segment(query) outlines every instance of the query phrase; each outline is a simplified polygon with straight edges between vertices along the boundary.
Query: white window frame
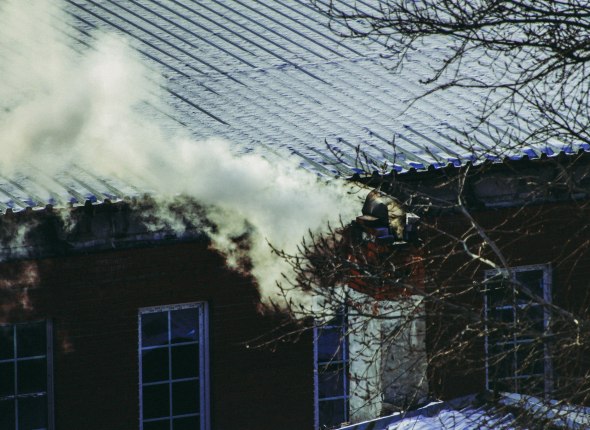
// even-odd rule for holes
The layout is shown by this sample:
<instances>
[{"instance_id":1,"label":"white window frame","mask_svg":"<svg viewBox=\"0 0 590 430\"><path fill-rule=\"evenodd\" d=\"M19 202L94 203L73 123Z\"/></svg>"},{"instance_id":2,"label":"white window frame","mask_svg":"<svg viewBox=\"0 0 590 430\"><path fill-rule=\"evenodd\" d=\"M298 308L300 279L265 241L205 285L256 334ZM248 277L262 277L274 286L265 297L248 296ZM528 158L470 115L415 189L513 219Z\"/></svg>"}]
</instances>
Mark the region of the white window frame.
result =
<instances>
[{"instance_id":1,"label":"white window frame","mask_svg":"<svg viewBox=\"0 0 590 430\"><path fill-rule=\"evenodd\" d=\"M338 317L342 318L343 324L341 325L328 323L324 325L315 325L313 329L314 369L314 429L320 430L319 413L319 406L321 401L326 400L330 401L337 400L342 400L345 405L344 410L345 414L344 419L345 422L350 419L350 404L349 381L349 374L348 376L350 362L349 358L347 330L346 323L346 312ZM343 394L339 396L324 398L320 399L319 394L319 381L320 367L329 364L337 364L342 362L343 368L342 374L343 380ZM327 362L319 362L319 356L318 347L320 332L327 329L341 329L340 347L342 352L342 360L331 360Z\"/></svg>"},{"instance_id":2,"label":"white window frame","mask_svg":"<svg viewBox=\"0 0 590 430\"><path fill-rule=\"evenodd\" d=\"M505 279L515 280L517 273L533 271L542 271L543 275L542 279L543 285L543 301L547 304L551 304L552 300L552 269L550 264L540 264L536 265L527 265L512 267L507 271L503 269L494 269L485 271L485 283L495 278L502 277ZM488 320L489 308L487 291L484 284L484 303L485 341L484 345L485 351L485 374L486 390L492 389L491 385L489 356L490 344L488 326ZM553 392L553 372L551 356L548 343L544 341L543 350L543 367L544 393L547 397ZM549 333L551 313L548 306L538 305L543 307L543 334L546 338ZM516 381L519 378L526 378L531 375L517 375L518 369L514 369L512 377L504 378ZM514 339L512 342L515 346L520 343L526 343L526 341ZM517 303L511 307L516 312ZM512 284L513 288L517 284Z\"/></svg>"},{"instance_id":3,"label":"white window frame","mask_svg":"<svg viewBox=\"0 0 590 430\"><path fill-rule=\"evenodd\" d=\"M17 393L13 396L8 396L15 399L15 429L19 429L19 420L18 406L19 398L36 396L44 394L46 396L47 420L47 425L46 430L54 430L55 426L54 413L54 400L53 377L53 325L51 320L38 320L18 323L4 324L0 326L9 327L13 330L13 346L15 354L12 359L0 360L3 363L10 362L14 362L14 383L16 388L18 381L18 368L17 363L23 361L44 358L46 359L46 373L47 379L46 384L46 391L21 395ZM16 357L17 345L16 327L19 326L41 323L45 323L46 336L45 355L22 358Z\"/></svg>"},{"instance_id":4,"label":"white window frame","mask_svg":"<svg viewBox=\"0 0 590 430\"><path fill-rule=\"evenodd\" d=\"M143 374L142 351L142 330L141 319L144 314L167 312L178 310L194 308L199 310L199 334L198 338L199 350L199 391L200 407L199 411L200 419L200 430L210 430L210 394L209 371L209 319L208 304L205 302L192 302L180 304L149 307L139 309L138 316L138 349L139 371L139 426L140 430L144 429L143 408L143 385L142 378ZM172 419L174 416L170 410L170 429L172 429ZM171 375L169 375L168 383L173 382Z\"/></svg>"}]
</instances>

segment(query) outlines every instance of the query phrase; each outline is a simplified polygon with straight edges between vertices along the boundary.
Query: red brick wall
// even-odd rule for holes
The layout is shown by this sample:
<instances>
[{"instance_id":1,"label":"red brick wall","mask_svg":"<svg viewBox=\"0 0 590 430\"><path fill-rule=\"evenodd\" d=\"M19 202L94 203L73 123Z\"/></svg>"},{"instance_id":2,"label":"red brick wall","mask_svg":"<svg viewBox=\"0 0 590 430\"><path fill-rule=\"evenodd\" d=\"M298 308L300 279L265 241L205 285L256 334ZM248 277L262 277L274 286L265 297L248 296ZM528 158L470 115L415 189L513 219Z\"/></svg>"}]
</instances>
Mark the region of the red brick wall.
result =
<instances>
[{"instance_id":1,"label":"red brick wall","mask_svg":"<svg viewBox=\"0 0 590 430\"><path fill-rule=\"evenodd\" d=\"M313 360L311 338L306 334L296 343L288 342L261 349L246 347L247 342L268 332L276 321L257 312L258 294L250 279L225 270L221 257L207 250L206 244L193 242L139 249L120 250L57 258L0 264L0 320L12 322L51 318L54 324L54 375L56 428L62 430L126 430L138 428L138 344L137 321L138 308L150 306L201 301L209 302L212 429L305 429L313 426Z\"/></svg>"}]
</instances>

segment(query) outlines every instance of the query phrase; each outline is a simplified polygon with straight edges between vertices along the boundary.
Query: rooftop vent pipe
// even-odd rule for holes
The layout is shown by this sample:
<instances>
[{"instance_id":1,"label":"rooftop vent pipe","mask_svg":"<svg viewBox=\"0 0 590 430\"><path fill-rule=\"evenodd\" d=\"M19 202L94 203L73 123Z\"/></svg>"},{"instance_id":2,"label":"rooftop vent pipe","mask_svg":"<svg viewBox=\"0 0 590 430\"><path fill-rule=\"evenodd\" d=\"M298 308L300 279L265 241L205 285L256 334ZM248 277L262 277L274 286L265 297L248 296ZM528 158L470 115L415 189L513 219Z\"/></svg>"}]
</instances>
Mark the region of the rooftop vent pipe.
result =
<instances>
[{"instance_id":1,"label":"rooftop vent pipe","mask_svg":"<svg viewBox=\"0 0 590 430\"><path fill-rule=\"evenodd\" d=\"M401 203L392 197L384 194L377 190L372 190L367 196L364 203L362 211L363 215L377 218L376 226L389 228L391 234L401 239L402 238L406 221L406 213L402 207Z\"/></svg>"}]
</instances>

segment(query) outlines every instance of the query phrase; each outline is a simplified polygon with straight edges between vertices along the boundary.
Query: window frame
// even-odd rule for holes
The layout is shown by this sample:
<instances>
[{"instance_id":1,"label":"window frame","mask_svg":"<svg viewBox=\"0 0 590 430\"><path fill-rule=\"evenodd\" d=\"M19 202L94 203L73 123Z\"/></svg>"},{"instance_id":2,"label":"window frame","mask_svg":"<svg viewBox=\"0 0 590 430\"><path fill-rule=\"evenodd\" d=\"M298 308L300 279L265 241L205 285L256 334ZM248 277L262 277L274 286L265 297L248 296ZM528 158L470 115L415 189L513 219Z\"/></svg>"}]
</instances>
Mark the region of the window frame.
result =
<instances>
[{"instance_id":1,"label":"window frame","mask_svg":"<svg viewBox=\"0 0 590 430\"><path fill-rule=\"evenodd\" d=\"M13 330L13 358L0 360L2 363L10 362L14 362L14 377L15 391L18 383L18 362L41 358L44 357L46 361L46 390L44 391L46 398L46 409L47 430L55 430L54 395L53 354L53 323L51 319L11 323L1 323L0 326L9 327ZM22 358L19 359L17 355L17 326L32 325L30 324L44 323L45 327L45 356L40 355ZM21 395L16 392L11 396L7 396L7 398L14 398L15 402L15 430L19 429L19 421L18 406L19 398L36 397L40 392Z\"/></svg>"},{"instance_id":2,"label":"window frame","mask_svg":"<svg viewBox=\"0 0 590 430\"><path fill-rule=\"evenodd\" d=\"M320 430L319 413L320 402L325 400L329 401L340 400L344 402L344 422L349 421L350 415L349 369L350 363L347 330L347 323L346 312L338 314L335 319L341 319L342 324L332 324L331 321L322 325L314 325L313 330L314 377L314 429ZM343 395L323 398L319 397L319 381L320 367L332 364L343 364L342 374L343 378ZM320 332L327 329L339 329L341 336L339 342L339 347L342 352L342 360L331 360L324 362L319 362L319 342Z\"/></svg>"},{"instance_id":3,"label":"window frame","mask_svg":"<svg viewBox=\"0 0 590 430\"><path fill-rule=\"evenodd\" d=\"M508 269L494 269L486 270L484 274L484 322L485 336L484 340L485 358L485 382L487 390L491 390L492 380L490 377L490 349L489 328L488 324L490 308L488 303L487 284L491 281L501 276L505 279L509 278L514 293L516 275L519 273L538 271L542 271L542 277L543 301L550 305L552 302L552 268L550 264L536 264L534 265L525 265L512 267ZM546 396L550 395L553 390L553 370L551 357L548 342L543 340L543 391ZM543 336L547 337L550 333L551 312L548 306L540 304L535 306L543 306ZM513 381L525 378L529 378L535 375L517 375L518 369L514 368L510 376L502 379ZM527 343L520 340L515 339L511 342L515 345ZM510 306L515 312L519 306L515 301ZM516 325L516 317L514 323Z\"/></svg>"},{"instance_id":4,"label":"window frame","mask_svg":"<svg viewBox=\"0 0 590 430\"><path fill-rule=\"evenodd\" d=\"M143 430L144 426L143 409L144 404L143 399L143 383L142 378L143 374L142 341L142 316L148 314L153 314L165 312L169 314L173 311L187 309L198 309L199 313L199 331L198 335L199 355L199 406L200 430L210 430L210 392L209 369L209 311L207 302L192 302L187 303L168 305L163 305L140 308L138 312L138 368L139 372L138 376L139 396L139 429ZM169 419L171 428L174 415L171 409ZM169 374L168 384L172 383L172 376ZM168 325L168 333L172 327Z\"/></svg>"}]
</instances>

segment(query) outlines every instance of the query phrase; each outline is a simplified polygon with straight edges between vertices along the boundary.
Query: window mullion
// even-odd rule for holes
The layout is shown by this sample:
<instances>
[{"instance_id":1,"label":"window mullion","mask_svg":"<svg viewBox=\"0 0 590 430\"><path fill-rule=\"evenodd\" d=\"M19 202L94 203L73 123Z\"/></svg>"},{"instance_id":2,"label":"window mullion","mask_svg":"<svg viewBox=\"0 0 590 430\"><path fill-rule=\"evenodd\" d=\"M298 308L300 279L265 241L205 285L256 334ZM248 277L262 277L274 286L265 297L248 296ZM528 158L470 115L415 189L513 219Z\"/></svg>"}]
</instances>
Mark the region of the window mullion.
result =
<instances>
[{"instance_id":1,"label":"window mullion","mask_svg":"<svg viewBox=\"0 0 590 430\"><path fill-rule=\"evenodd\" d=\"M171 312L167 311L167 317L168 330L167 334L168 342L167 350L168 354L168 390L169 394L168 398L169 404L169 429L173 430L172 424L173 422L173 410L172 387L172 348L171 343L172 335L172 331Z\"/></svg>"},{"instance_id":2,"label":"window mullion","mask_svg":"<svg viewBox=\"0 0 590 430\"><path fill-rule=\"evenodd\" d=\"M198 310L198 337L197 341L199 354L198 353L199 367L198 371L199 385L199 418L200 424L203 429L209 429L209 399L208 394L209 390L208 367L208 338L207 311L205 306L200 306Z\"/></svg>"},{"instance_id":3,"label":"window mullion","mask_svg":"<svg viewBox=\"0 0 590 430\"><path fill-rule=\"evenodd\" d=\"M512 355L511 366L511 371L514 382L513 385L515 392L519 392L518 369L518 347L517 343L518 315L517 311L518 307L517 298L517 285L516 272L512 272L510 277L512 298L512 315L513 319L512 324L512 339L513 343L511 357Z\"/></svg>"},{"instance_id":4,"label":"window mullion","mask_svg":"<svg viewBox=\"0 0 590 430\"><path fill-rule=\"evenodd\" d=\"M53 379L53 324L52 320L48 320L46 324L46 340L47 344L46 355L47 383L46 399L47 403L47 428L51 430L54 429L54 402Z\"/></svg>"},{"instance_id":5,"label":"window mullion","mask_svg":"<svg viewBox=\"0 0 590 430\"><path fill-rule=\"evenodd\" d=\"M14 324L12 328L13 332L13 355L14 377L14 402L15 424L15 430L19 430L19 424L18 420L19 416L18 411L18 377L17 354L17 337L16 324Z\"/></svg>"}]
</instances>

